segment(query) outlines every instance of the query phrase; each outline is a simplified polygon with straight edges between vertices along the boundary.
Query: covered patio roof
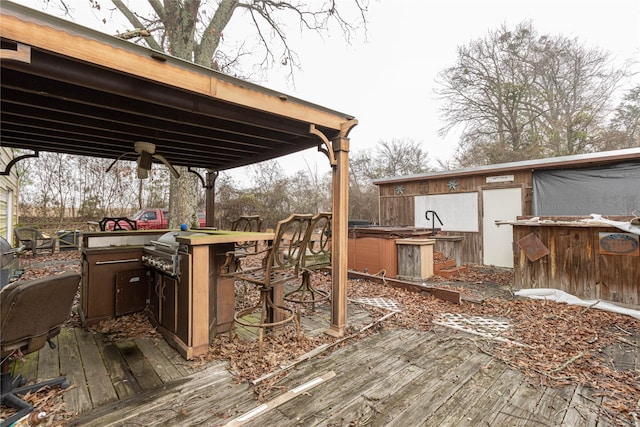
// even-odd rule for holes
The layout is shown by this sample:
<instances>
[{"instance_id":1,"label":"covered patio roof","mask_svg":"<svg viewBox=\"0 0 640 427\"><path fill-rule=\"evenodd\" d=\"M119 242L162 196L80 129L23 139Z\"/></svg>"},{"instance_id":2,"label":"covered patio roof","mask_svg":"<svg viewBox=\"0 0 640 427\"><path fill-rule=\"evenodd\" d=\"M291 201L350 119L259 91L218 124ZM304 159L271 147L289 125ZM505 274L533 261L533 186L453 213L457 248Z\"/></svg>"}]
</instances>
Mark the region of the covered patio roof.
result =
<instances>
[{"instance_id":1,"label":"covered patio roof","mask_svg":"<svg viewBox=\"0 0 640 427\"><path fill-rule=\"evenodd\" d=\"M132 152L135 141L147 141L156 145L156 152L163 155L172 165L197 167L220 171L256 163L318 146L323 141L309 131L312 125L330 140L339 135L341 125L354 117L303 101L124 40L3 0L1 31L2 41L1 108L0 141L3 146L116 159L124 153ZM136 156L132 154L122 159L135 160Z\"/></svg>"},{"instance_id":2,"label":"covered patio roof","mask_svg":"<svg viewBox=\"0 0 640 427\"><path fill-rule=\"evenodd\" d=\"M155 144L155 154L161 154L171 165L202 168L215 172L248 165L316 147L326 154L332 169L333 184L332 229L333 306L330 333L343 335L346 325L347 228L349 131L358 123L353 116L310 103L170 56L166 54L3 0L0 6L1 68L1 92L0 146L115 159L135 160L134 144L139 141ZM215 178L207 183L207 209L212 205Z\"/></svg>"}]
</instances>

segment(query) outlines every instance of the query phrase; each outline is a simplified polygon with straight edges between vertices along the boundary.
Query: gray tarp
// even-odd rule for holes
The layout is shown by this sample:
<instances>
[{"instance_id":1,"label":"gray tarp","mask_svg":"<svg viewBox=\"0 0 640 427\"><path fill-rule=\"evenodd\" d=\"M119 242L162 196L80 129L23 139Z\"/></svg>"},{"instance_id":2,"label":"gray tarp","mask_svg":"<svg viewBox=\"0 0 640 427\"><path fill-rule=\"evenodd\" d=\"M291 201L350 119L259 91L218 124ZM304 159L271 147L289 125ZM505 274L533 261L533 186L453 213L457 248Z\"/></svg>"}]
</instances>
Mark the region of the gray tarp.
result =
<instances>
[{"instance_id":1,"label":"gray tarp","mask_svg":"<svg viewBox=\"0 0 640 427\"><path fill-rule=\"evenodd\" d=\"M533 171L533 215L541 216L588 215L593 212L597 212L602 215L629 215L640 210L640 162L628 162L610 166L579 169Z\"/></svg>"}]
</instances>

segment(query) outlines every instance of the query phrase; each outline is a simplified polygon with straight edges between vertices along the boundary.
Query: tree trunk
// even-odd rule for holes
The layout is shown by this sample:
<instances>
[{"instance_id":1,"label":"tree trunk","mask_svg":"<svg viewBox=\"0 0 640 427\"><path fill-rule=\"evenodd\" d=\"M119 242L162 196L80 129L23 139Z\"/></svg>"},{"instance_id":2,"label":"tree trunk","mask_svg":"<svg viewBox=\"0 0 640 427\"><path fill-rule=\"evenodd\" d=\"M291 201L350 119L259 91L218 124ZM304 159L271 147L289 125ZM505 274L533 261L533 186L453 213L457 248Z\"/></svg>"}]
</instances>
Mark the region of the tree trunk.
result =
<instances>
[{"instance_id":1,"label":"tree trunk","mask_svg":"<svg viewBox=\"0 0 640 427\"><path fill-rule=\"evenodd\" d=\"M181 224L185 224L191 228L197 227L199 224L197 215L198 185L198 181L196 176L188 171L188 167L175 167L180 175L180 178L171 177L170 190L169 215L168 228L179 228Z\"/></svg>"}]
</instances>

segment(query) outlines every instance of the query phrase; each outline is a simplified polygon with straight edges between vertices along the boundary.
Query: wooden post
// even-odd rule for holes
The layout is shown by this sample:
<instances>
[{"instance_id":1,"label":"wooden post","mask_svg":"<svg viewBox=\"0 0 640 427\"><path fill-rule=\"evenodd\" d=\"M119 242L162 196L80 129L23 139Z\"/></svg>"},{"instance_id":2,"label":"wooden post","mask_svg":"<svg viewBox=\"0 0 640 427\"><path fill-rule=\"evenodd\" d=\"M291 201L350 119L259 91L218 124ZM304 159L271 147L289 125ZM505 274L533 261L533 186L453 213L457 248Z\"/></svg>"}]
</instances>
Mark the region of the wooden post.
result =
<instances>
[{"instance_id":1,"label":"wooden post","mask_svg":"<svg viewBox=\"0 0 640 427\"><path fill-rule=\"evenodd\" d=\"M215 227L215 182L218 176L218 171L208 170L206 175L205 196L206 217L206 221L205 223L207 227Z\"/></svg>"},{"instance_id":2,"label":"wooden post","mask_svg":"<svg viewBox=\"0 0 640 427\"><path fill-rule=\"evenodd\" d=\"M340 135L332 141L332 147L336 163L332 172L332 300L331 322L327 334L340 337L344 335L347 323L347 284L348 254L347 250L348 242L348 187L349 181L348 177L349 163L348 159L349 143L348 133L357 124L357 120L351 120L342 124Z\"/></svg>"}]
</instances>

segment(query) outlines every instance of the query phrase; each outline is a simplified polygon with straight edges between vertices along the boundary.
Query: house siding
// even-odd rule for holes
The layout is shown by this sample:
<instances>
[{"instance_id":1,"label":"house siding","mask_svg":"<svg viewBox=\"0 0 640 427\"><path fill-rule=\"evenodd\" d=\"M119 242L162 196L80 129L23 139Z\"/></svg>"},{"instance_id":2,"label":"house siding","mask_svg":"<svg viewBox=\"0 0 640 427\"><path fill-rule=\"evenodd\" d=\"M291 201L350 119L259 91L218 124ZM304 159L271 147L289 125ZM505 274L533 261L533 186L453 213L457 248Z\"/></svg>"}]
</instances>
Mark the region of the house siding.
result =
<instances>
[{"instance_id":1,"label":"house siding","mask_svg":"<svg viewBox=\"0 0 640 427\"><path fill-rule=\"evenodd\" d=\"M18 221L18 176L14 165L8 175L0 175L0 235L10 242L13 240L12 233L12 229ZM13 153L10 148L0 147L0 171L6 171L7 166L13 158ZM8 198L11 194L11 206L8 206ZM8 209L11 208L11 218L8 218Z\"/></svg>"}]
</instances>

